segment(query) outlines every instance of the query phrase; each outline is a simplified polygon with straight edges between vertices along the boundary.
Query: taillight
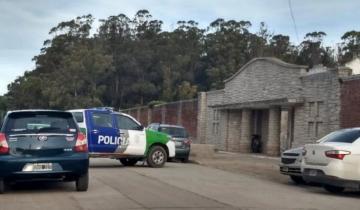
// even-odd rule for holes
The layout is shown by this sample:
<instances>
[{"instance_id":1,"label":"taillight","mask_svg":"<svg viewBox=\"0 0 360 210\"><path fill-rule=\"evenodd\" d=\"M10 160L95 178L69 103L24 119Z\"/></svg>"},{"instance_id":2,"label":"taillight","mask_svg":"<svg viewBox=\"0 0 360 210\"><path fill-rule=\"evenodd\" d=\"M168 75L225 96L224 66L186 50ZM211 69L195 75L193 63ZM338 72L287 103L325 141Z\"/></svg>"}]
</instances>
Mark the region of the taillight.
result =
<instances>
[{"instance_id":1,"label":"taillight","mask_svg":"<svg viewBox=\"0 0 360 210\"><path fill-rule=\"evenodd\" d=\"M6 135L4 133L0 133L0 154L8 154L9 152L9 148L8 144L6 140Z\"/></svg>"},{"instance_id":2,"label":"taillight","mask_svg":"<svg viewBox=\"0 0 360 210\"><path fill-rule=\"evenodd\" d=\"M87 142L86 137L83 133L78 133L77 138L77 140L74 148L75 152L87 152L88 150Z\"/></svg>"},{"instance_id":3,"label":"taillight","mask_svg":"<svg viewBox=\"0 0 360 210\"><path fill-rule=\"evenodd\" d=\"M337 159L343 160L346 155L350 155L352 153L348 151L338 150L329 150L331 151L326 151L325 154L327 157Z\"/></svg>"}]
</instances>

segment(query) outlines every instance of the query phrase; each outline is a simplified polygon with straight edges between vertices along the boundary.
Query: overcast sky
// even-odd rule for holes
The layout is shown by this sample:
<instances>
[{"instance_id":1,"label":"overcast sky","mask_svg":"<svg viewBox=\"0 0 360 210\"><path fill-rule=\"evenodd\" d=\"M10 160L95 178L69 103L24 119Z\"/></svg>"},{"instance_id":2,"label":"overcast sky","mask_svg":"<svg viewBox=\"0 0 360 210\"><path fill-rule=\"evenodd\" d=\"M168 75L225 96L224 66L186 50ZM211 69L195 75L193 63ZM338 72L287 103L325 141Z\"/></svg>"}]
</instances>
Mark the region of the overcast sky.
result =
<instances>
[{"instance_id":1,"label":"overcast sky","mask_svg":"<svg viewBox=\"0 0 360 210\"><path fill-rule=\"evenodd\" d=\"M201 27L205 27L214 20L220 17L225 19L248 20L253 23L253 30L257 30L260 22L265 21L272 32L290 35L292 42L299 43L307 32L322 30L328 34L326 43L332 46L339 42L342 34L350 30L360 30L359 12L360 8L360 0L291 0L297 27L299 40L298 41L290 14L288 0L0 0L0 95L7 92L7 85L17 77L22 75L25 70L31 70L35 67L32 58L39 53L44 40L50 38L48 34L50 28L65 20L69 20L77 16L91 13L97 19L102 19L112 15L123 13L131 17L140 9L148 9L153 17L164 21L164 29L170 30L174 28L178 20L196 20Z\"/></svg>"}]
</instances>

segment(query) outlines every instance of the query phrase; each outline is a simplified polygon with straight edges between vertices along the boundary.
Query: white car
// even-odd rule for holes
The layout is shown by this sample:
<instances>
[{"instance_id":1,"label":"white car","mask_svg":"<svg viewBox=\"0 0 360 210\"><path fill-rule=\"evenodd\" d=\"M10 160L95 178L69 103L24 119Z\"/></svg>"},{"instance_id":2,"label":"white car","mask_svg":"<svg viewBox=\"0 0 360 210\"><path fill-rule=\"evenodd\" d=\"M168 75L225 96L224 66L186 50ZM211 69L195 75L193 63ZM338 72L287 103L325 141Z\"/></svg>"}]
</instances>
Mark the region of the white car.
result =
<instances>
[{"instance_id":1,"label":"white car","mask_svg":"<svg viewBox=\"0 0 360 210\"><path fill-rule=\"evenodd\" d=\"M293 181L298 184L300 184L304 183L304 181L302 177L301 170L302 154L304 150L303 147L297 147L299 148L295 148L284 151L281 155L280 172L280 173L285 175L289 175L292 180Z\"/></svg>"},{"instance_id":2,"label":"white car","mask_svg":"<svg viewBox=\"0 0 360 210\"><path fill-rule=\"evenodd\" d=\"M327 191L335 193L341 192L346 188L351 188L360 190L360 128L353 128L349 129L344 129L333 132L320 139L321 142L317 144L311 144L305 145L304 152L304 156L301 167L304 180L310 182L318 183L322 184Z\"/></svg>"}]
</instances>

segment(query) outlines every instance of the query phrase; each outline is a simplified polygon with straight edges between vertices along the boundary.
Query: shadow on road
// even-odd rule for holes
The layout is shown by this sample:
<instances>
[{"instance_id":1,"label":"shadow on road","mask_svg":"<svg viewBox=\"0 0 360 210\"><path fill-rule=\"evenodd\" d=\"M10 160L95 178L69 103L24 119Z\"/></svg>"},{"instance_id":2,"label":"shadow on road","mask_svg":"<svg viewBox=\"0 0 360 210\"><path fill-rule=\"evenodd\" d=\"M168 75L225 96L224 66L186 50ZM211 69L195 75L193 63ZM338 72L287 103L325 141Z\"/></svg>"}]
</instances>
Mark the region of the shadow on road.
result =
<instances>
[{"instance_id":1,"label":"shadow on road","mask_svg":"<svg viewBox=\"0 0 360 210\"><path fill-rule=\"evenodd\" d=\"M25 193L34 192L39 193L60 192L66 192L75 191L75 184L74 182L70 182L50 181L34 181L30 182L26 182L8 183L6 186L6 194L10 193L10 194L14 193L18 194L19 193Z\"/></svg>"}]
</instances>

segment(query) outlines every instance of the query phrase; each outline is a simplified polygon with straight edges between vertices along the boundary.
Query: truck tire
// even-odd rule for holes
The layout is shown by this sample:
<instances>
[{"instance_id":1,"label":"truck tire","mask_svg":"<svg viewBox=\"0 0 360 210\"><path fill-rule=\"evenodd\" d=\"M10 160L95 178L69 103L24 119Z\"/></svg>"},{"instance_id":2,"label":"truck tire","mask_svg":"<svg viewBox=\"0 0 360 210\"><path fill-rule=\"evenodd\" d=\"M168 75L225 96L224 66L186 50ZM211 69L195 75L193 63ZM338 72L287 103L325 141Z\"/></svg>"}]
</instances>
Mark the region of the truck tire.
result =
<instances>
[{"instance_id":1,"label":"truck tire","mask_svg":"<svg viewBox=\"0 0 360 210\"><path fill-rule=\"evenodd\" d=\"M324 185L324 189L329 192L332 193L333 193L337 194L342 192L346 189L343 187L341 187L329 185Z\"/></svg>"},{"instance_id":2,"label":"truck tire","mask_svg":"<svg viewBox=\"0 0 360 210\"><path fill-rule=\"evenodd\" d=\"M163 167L167 160L167 154L164 148L160 146L155 146L151 147L147 156L147 162L149 166L155 168L159 168Z\"/></svg>"},{"instance_id":3,"label":"truck tire","mask_svg":"<svg viewBox=\"0 0 360 210\"><path fill-rule=\"evenodd\" d=\"M5 184L3 179L0 179L0 194L3 194L5 191Z\"/></svg>"},{"instance_id":4,"label":"truck tire","mask_svg":"<svg viewBox=\"0 0 360 210\"><path fill-rule=\"evenodd\" d=\"M304 179L300 176L290 176L291 179L294 183L299 184L305 184L305 183Z\"/></svg>"},{"instance_id":5,"label":"truck tire","mask_svg":"<svg viewBox=\"0 0 360 210\"><path fill-rule=\"evenodd\" d=\"M138 159L132 158L120 158L119 161L120 161L122 165L127 166L134 166L138 161Z\"/></svg>"},{"instance_id":6,"label":"truck tire","mask_svg":"<svg viewBox=\"0 0 360 210\"><path fill-rule=\"evenodd\" d=\"M79 191L86 191L88 190L89 178L89 174L87 173L83 175L81 175L81 176L77 178L76 183L76 190Z\"/></svg>"}]
</instances>

